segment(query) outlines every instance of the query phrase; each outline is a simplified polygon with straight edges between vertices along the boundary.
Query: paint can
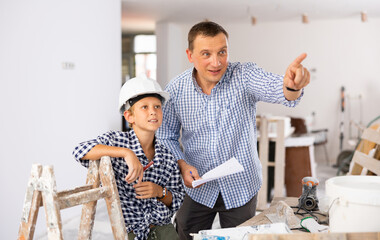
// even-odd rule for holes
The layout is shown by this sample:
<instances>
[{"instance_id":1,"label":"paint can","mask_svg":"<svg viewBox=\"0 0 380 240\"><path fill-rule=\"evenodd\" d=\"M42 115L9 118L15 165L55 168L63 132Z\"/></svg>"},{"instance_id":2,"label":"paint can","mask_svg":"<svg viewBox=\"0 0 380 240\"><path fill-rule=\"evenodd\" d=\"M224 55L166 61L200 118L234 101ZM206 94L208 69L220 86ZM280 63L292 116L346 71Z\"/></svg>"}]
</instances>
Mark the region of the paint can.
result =
<instances>
[{"instance_id":1,"label":"paint can","mask_svg":"<svg viewBox=\"0 0 380 240\"><path fill-rule=\"evenodd\" d=\"M355 176L342 176L330 178L326 182L326 195L329 200L329 224L331 232L380 232L380 176Z\"/></svg>"}]
</instances>

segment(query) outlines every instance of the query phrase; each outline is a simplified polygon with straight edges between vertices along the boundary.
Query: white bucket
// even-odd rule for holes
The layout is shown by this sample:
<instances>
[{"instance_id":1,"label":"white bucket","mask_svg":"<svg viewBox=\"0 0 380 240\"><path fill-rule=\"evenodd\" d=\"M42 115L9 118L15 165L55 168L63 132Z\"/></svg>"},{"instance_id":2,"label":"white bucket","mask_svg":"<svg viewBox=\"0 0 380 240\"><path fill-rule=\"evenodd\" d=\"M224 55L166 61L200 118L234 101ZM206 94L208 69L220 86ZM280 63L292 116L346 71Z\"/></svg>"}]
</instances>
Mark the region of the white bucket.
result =
<instances>
[{"instance_id":1,"label":"white bucket","mask_svg":"<svg viewBox=\"0 0 380 240\"><path fill-rule=\"evenodd\" d=\"M330 203L329 218L330 232L380 232L380 176L341 176L331 178L326 181L326 195L328 198Z\"/></svg>"}]
</instances>

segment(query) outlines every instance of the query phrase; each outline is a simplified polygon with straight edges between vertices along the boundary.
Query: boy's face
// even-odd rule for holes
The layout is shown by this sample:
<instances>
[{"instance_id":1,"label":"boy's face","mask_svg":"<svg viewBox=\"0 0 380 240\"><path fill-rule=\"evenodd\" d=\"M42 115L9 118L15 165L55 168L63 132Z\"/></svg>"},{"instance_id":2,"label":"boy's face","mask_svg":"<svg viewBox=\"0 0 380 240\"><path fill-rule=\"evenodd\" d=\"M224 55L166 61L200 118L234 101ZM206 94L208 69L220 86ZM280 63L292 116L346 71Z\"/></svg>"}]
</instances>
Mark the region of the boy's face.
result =
<instances>
[{"instance_id":1,"label":"boy's face","mask_svg":"<svg viewBox=\"0 0 380 240\"><path fill-rule=\"evenodd\" d=\"M158 98L154 97L147 97L142 99L135 103L132 107L132 111L125 111L124 114L125 118L128 122L132 124L134 131L141 131L154 132L161 126L162 122L162 113L161 102Z\"/></svg>"}]
</instances>

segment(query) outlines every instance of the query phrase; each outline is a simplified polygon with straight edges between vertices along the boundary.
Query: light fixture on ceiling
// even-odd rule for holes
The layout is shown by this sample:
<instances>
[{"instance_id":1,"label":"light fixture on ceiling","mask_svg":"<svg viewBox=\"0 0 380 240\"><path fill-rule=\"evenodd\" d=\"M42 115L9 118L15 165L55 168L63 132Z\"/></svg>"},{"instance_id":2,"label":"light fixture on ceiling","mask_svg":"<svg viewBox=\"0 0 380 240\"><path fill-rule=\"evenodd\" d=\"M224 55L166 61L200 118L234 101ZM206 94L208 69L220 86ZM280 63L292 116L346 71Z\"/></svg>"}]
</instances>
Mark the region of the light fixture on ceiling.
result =
<instances>
[{"instance_id":1,"label":"light fixture on ceiling","mask_svg":"<svg viewBox=\"0 0 380 240\"><path fill-rule=\"evenodd\" d=\"M255 16L254 18L252 15L251 19L251 23L252 25L256 25L257 20Z\"/></svg>"},{"instance_id":2,"label":"light fixture on ceiling","mask_svg":"<svg viewBox=\"0 0 380 240\"><path fill-rule=\"evenodd\" d=\"M361 21L363 22L367 22L368 21L367 14L365 11L362 11L361 14Z\"/></svg>"},{"instance_id":3,"label":"light fixture on ceiling","mask_svg":"<svg viewBox=\"0 0 380 240\"><path fill-rule=\"evenodd\" d=\"M257 21L257 18L251 14L250 7L251 6L247 6L247 14L250 20L250 22L252 26L256 25Z\"/></svg>"},{"instance_id":4,"label":"light fixture on ceiling","mask_svg":"<svg viewBox=\"0 0 380 240\"><path fill-rule=\"evenodd\" d=\"M309 23L309 20L307 15L305 14L303 14L302 17L302 23L306 24Z\"/></svg>"}]
</instances>

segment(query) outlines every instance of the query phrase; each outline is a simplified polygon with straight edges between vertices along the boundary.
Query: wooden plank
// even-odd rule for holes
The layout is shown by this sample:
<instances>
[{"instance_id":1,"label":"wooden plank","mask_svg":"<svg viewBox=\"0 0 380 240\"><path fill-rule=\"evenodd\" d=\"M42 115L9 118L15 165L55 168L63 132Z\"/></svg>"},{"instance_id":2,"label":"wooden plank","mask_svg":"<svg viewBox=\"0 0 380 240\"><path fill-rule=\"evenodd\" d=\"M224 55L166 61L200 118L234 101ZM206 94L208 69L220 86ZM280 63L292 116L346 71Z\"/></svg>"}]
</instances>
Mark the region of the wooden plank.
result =
<instances>
[{"instance_id":1,"label":"wooden plank","mask_svg":"<svg viewBox=\"0 0 380 240\"><path fill-rule=\"evenodd\" d=\"M65 196L58 199L59 207L60 210L91 202L96 201L99 199L105 198L110 196L110 194L109 187L105 186L107 187L102 187L85 191Z\"/></svg>"},{"instance_id":2,"label":"wooden plank","mask_svg":"<svg viewBox=\"0 0 380 240\"><path fill-rule=\"evenodd\" d=\"M35 228L36 220L37 220L40 203L42 202L41 192L36 190L35 185L37 181L41 175L42 171L42 165L38 164L33 164L30 177L28 183L27 190L24 201L22 218L20 224L18 236L18 240L29 240L33 239Z\"/></svg>"},{"instance_id":3,"label":"wooden plank","mask_svg":"<svg viewBox=\"0 0 380 240\"><path fill-rule=\"evenodd\" d=\"M79 193L88 190L90 190L94 187L91 185L85 185L80 187L79 187L69 190L62 191L57 193L58 200L59 199L70 199L70 195L77 193ZM63 202L62 206L64 206L66 205L66 207L60 207L60 209L62 209L70 207L68 204L65 204ZM43 202L40 202L39 207L41 207L43 206ZM74 206L78 205L77 203L76 205L72 205Z\"/></svg>"},{"instance_id":4,"label":"wooden plank","mask_svg":"<svg viewBox=\"0 0 380 240\"><path fill-rule=\"evenodd\" d=\"M369 156L361 152L357 151L356 150L353 158L354 162L366 168L370 171L378 175L380 175L380 161ZM355 170L353 169L351 174L354 175L359 175L354 173L356 173L356 168Z\"/></svg>"},{"instance_id":5,"label":"wooden plank","mask_svg":"<svg viewBox=\"0 0 380 240\"><path fill-rule=\"evenodd\" d=\"M249 237L250 240L380 240L380 232L358 233L305 233L283 234L250 234Z\"/></svg>"},{"instance_id":6,"label":"wooden plank","mask_svg":"<svg viewBox=\"0 0 380 240\"><path fill-rule=\"evenodd\" d=\"M380 132L379 132L375 130L370 128L366 128L363 133L361 137L361 139L364 139L377 144L380 144Z\"/></svg>"},{"instance_id":7,"label":"wooden plank","mask_svg":"<svg viewBox=\"0 0 380 240\"><path fill-rule=\"evenodd\" d=\"M102 185L110 188L110 197L105 198L108 212L114 237L114 239L119 240L124 240L127 234L124 219L121 208L119 195L117 189L115 178L111 163L110 157L102 157L100 163L99 172Z\"/></svg>"},{"instance_id":8,"label":"wooden plank","mask_svg":"<svg viewBox=\"0 0 380 240\"><path fill-rule=\"evenodd\" d=\"M267 165L269 167L275 167L275 162L268 162Z\"/></svg>"},{"instance_id":9,"label":"wooden plank","mask_svg":"<svg viewBox=\"0 0 380 240\"><path fill-rule=\"evenodd\" d=\"M358 151L355 151L354 155L352 159L353 165L351 169L347 175L361 175L361 174L363 170L363 166L357 163L356 160L358 156L358 152L359 154L362 152Z\"/></svg>"},{"instance_id":10,"label":"wooden plank","mask_svg":"<svg viewBox=\"0 0 380 240\"><path fill-rule=\"evenodd\" d=\"M377 145L376 148L374 156L375 159L380 159L380 145Z\"/></svg>"},{"instance_id":11,"label":"wooden plank","mask_svg":"<svg viewBox=\"0 0 380 240\"><path fill-rule=\"evenodd\" d=\"M284 120L278 118L277 123L277 137L275 150L275 154L274 185L274 196L276 197L280 197L284 196L285 176L285 152L284 125Z\"/></svg>"},{"instance_id":12,"label":"wooden plank","mask_svg":"<svg viewBox=\"0 0 380 240\"><path fill-rule=\"evenodd\" d=\"M268 122L267 118L263 116L263 117L260 118L260 130L259 151L259 158L261 162L262 168L262 176L263 180L262 185L259 191L258 196L257 210L263 210L267 208L267 204L268 200L267 198L268 182L268 163L269 149L268 128Z\"/></svg>"},{"instance_id":13,"label":"wooden plank","mask_svg":"<svg viewBox=\"0 0 380 240\"><path fill-rule=\"evenodd\" d=\"M57 193L58 195L58 197L63 197L67 195L74 194L80 192L81 192L92 189L93 187L93 185L89 184L88 185L84 185L84 186L77 187L73 189L61 191Z\"/></svg>"},{"instance_id":14,"label":"wooden plank","mask_svg":"<svg viewBox=\"0 0 380 240\"><path fill-rule=\"evenodd\" d=\"M92 231L93 229L96 210L97 201L92 201L94 202L90 202L83 205L81 216L81 220L78 235L78 240L88 240L92 239ZM92 185L94 189L100 186L99 165L100 161L98 160L96 161L90 161L90 163L87 175L86 184Z\"/></svg>"},{"instance_id":15,"label":"wooden plank","mask_svg":"<svg viewBox=\"0 0 380 240\"><path fill-rule=\"evenodd\" d=\"M286 216L284 220L290 228L295 228L299 227L298 222L294 217L301 219L312 215L307 214L302 215L296 214L292 216L288 213L289 214L283 214L287 211L284 206L287 205L292 208L293 212L296 213L298 208L294 208L298 205L298 197L274 197L271 203L269 208L266 209L259 214L255 216L241 224L238 226L253 226L266 224L270 224L272 223L267 216L271 215ZM320 215L322 213L319 211L313 213L318 214L318 216L320 221L326 221L327 217ZM302 232L302 231L295 229L291 232L296 233ZM302 213L305 211L301 211Z\"/></svg>"},{"instance_id":16,"label":"wooden plank","mask_svg":"<svg viewBox=\"0 0 380 240\"><path fill-rule=\"evenodd\" d=\"M284 201L287 205L292 206L296 206L298 203L298 198L288 197L286 198L274 198L271 203L269 208L267 208L257 215L246 221L238 226L238 227L243 226L254 226L258 225L271 224L272 222L266 216L269 214L278 214L277 203L280 201Z\"/></svg>"},{"instance_id":17,"label":"wooden plank","mask_svg":"<svg viewBox=\"0 0 380 240\"><path fill-rule=\"evenodd\" d=\"M56 183L54 175L53 166L44 166L42 172L41 176L40 181L44 190L42 192L42 196L44 204L46 218L46 222L48 230L48 239L56 239L63 240L61 217L59 209L58 198L56 188Z\"/></svg>"}]
</instances>

